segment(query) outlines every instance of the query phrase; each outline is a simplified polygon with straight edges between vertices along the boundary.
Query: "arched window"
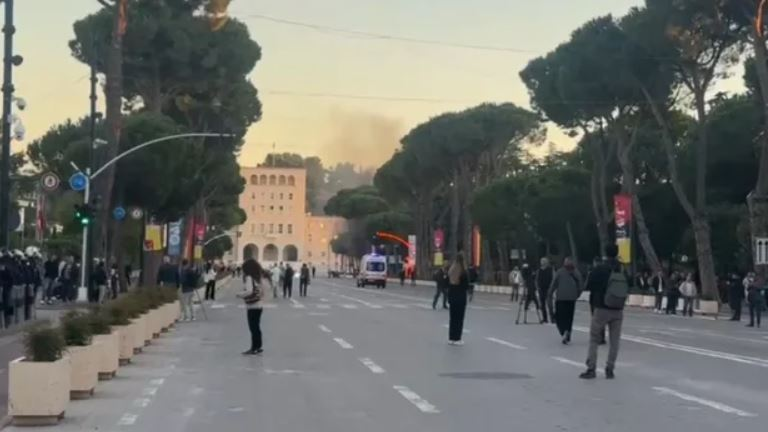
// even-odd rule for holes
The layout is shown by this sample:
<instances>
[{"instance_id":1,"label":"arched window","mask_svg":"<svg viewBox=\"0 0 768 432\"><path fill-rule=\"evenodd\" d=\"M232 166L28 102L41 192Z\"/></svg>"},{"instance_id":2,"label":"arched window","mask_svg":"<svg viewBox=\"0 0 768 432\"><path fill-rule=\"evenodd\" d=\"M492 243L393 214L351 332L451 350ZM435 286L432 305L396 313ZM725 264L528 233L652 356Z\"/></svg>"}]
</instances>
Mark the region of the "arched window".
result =
<instances>
[{"instance_id":1,"label":"arched window","mask_svg":"<svg viewBox=\"0 0 768 432\"><path fill-rule=\"evenodd\" d=\"M243 260L247 260L251 258L258 260L258 247L254 244L248 244L244 247L243 252Z\"/></svg>"},{"instance_id":2,"label":"arched window","mask_svg":"<svg viewBox=\"0 0 768 432\"><path fill-rule=\"evenodd\" d=\"M277 262L279 253L277 246L273 244L269 244L264 247L263 256L263 260L270 262Z\"/></svg>"},{"instance_id":3,"label":"arched window","mask_svg":"<svg viewBox=\"0 0 768 432\"><path fill-rule=\"evenodd\" d=\"M280 175L279 178L279 185L283 186L286 185L286 177L284 175Z\"/></svg>"},{"instance_id":4,"label":"arched window","mask_svg":"<svg viewBox=\"0 0 768 432\"><path fill-rule=\"evenodd\" d=\"M276 176L274 175L270 175L269 178L269 185L275 185L276 183Z\"/></svg>"},{"instance_id":5,"label":"arched window","mask_svg":"<svg viewBox=\"0 0 768 432\"><path fill-rule=\"evenodd\" d=\"M267 183L267 176L263 174L260 177L260 181L258 182L262 185L266 185Z\"/></svg>"},{"instance_id":6,"label":"arched window","mask_svg":"<svg viewBox=\"0 0 768 432\"><path fill-rule=\"evenodd\" d=\"M284 247L283 252L283 261L289 262L293 262L298 261L298 250L296 246L292 245L288 245Z\"/></svg>"},{"instance_id":7,"label":"arched window","mask_svg":"<svg viewBox=\"0 0 768 432\"><path fill-rule=\"evenodd\" d=\"M289 186L295 186L295 179L293 175L289 175L291 176L288 176L287 182Z\"/></svg>"},{"instance_id":8,"label":"arched window","mask_svg":"<svg viewBox=\"0 0 768 432\"><path fill-rule=\"evenodd\" d=\"M257 175L253 175L250 177L250 181L251 185L258 185L259 183L258 177Z\"/></svg>"}]
</instances>

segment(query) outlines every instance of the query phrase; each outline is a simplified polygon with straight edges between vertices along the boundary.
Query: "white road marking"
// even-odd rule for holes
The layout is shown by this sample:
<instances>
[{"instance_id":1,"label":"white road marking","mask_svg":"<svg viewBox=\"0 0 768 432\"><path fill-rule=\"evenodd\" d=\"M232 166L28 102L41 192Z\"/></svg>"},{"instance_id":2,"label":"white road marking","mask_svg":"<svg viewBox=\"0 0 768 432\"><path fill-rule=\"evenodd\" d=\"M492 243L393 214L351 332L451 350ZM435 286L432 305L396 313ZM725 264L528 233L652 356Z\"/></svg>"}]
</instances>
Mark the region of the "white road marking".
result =
<instances>
[{"instance_id":1,"label":"white road marking","mask_svg":"<svg viewBox=\"0 0 768 432\"><path fill-rule=\"evenodd\" d=\"M142 395L147 396L153 396L157 393L158 389L157 387L147 387L142 390Z\"/></svg>"},{"instance_id":2,"label":"white road marking","mask_svg":"<svg viewBox=\"0 0 768 432\"><path fill-rule=\"evenodd\" d=\"M411 305L422 308L423 309L430 310L432 309L431 305L419 303L414 303Z\"/></svg>"},{"instance_id":3,"label":"white road marking","mask_svg":"<svg viewBox=\"0 0 768 432\"><path fill-rule=\"evenodd\" d=\"M480 306L472 305L467 307L470 309L477 310L488 310L489 308L484 306Z\"/></svg>"},{"instance_id":4,"label":"white road marking","mask_svg":"<svg viewBox=\"0 0 768 432\"><path fill-rule=\"evenodd\" d=\"M388 304L387 306L394 308L401 309L407 309L408 307L408 305L404 304Z\"/></svg>"},{"instance_id":5,"label":"white road marking","mask_svg":"<svg viewBox=\"0 0 768 432\"><path fill-rule=\"evenodd\" d=\"M332 332L327 326L323 325L318 325L318 328L322 331L326 333L332 333Z\"/></svg>"},{"instance_id":6,"label":"white road marking","mask_svg":"<svg viewBox=\"0 0 768 432\"><path fill-rule=\"evenodd\" d=\"M493 310L507 311L511 311L511 309L507 307L496 306L492 306L492 307L487 308Z\"/></svg>"},{"instance_id":7,"label":"white road marking","mask_svg":"<svg viewBox=\"0 0 768 432\"><path fill-rule=\"evenodd\" d=\"M521 350L526 350L527 348L523 346L519 345L506 341L493 337L486 337L485 339L492 342L505 346L516 349Z\"/></svg>"},{"instance_id":8,"label":"white road marking","mask_svg":"<svg viewBox=\"0 0 768 432\"><path fill-rule=\"evenodd\" d=\"M343 304L340 306L346 309L358 309L357 305L351 304Z\"/></svg>"},{"instance_id":9,"label":"white road marking","mask_svg":"<svg viewBox=\"0 0 768 432\"><path fill-rule=\"evenodd\" d=\"M435 414L440 412L436 407L405 386L396 385L392 387L397 391L407 400L417 407L421 411L425 413Z\"/></svg>"},{"instance_id":10,"label":"white road marking","mask_svg":"<svg viewBox=\"0 0 768 432\"><path fill-rule=\"evenodd\" d=\"M307 314L310 316L328 316L329 314L325 312L311 312Z\"/></svg>"},{"instance_id":11,"label":"white road marking","mask_svg":"<svg viewBox=\"0 0 768 432\"><path fill-rule=\"evenodd\" d=\"M138 415L134 414L127 413L122 416L118 422L118 426L129 426L134 424L138 418Z\"/></svg>"},{"instance_id":12,"label":"white road marking","mask_svg":"<svg viewBox=\"0 0 768 432\"><path fill-rule=\"evenodd\" d=\"M290 300L292 304L293 307L297 309L303 309L306 307L303 304L292 298L290 298Z\"/></svg>"},{"instance_id":13,"label":"white road marking","mask_svg":"<svg viewBox=\"0 0 768 432\"><path fill-rule=\"evenodd\" d=\"M241 412L243 412L246 410L242 407L232 407L234 408L230 408L226 411L230 412L235 413Z\"/></svg>"},{"instance_id":14,"label":"white road marking","mask_svg":"<svg viewBox=\"0 0 768 432\"><path fill-rule=\"evenodd\" d=\"M197 396L201 395L204 391L205 390L201 387L194 387L196 388L192 389L191 393L193 396Z\"/></svg>"},{"instance_id":15,"label":"white road marking","mask_svg":"<svg viewBox=\"0 0 768 432\"><path fill-rule=\"evenodd\" d=\"M330 301L326 298L320 298L320 301L323 302L328 302Z\"/></svg>"},{"instance_id":16,"label":"white road marking","mask_svg":"<svg viewBox=\"0 0 768 432\"><path fill-rule=\"evenodd\" d=\"M385 373L385 370L380 366L375 363L372 359L368 358L360 358L359 360L375 374L381 374Z\"/></svg>"},{"instance_id":17,"label":"white road marking","mask_svg":"<svg viewBox=\"0 0 768 432\"><path fill-rule=\"evenodd\" d=\"M353 349L353 346L342 338L334 338L334 341L338 344L344 349Z\"/></svg>"},{"instance_id":18,"label":"white road marking","mask_svg":"<svg viewBox=\"0 0 768 432\"><path fill-rule=\"evenodd\" d=\"M154 379L150 381L150 384L154 386L160 386L164 383L165 379L163 378L157 378L159 379Z\"/></svg>"},{"instance_id":19,"label":"white road marking","mask_svg":"<svg viewBox=\"0 0 768 432\"><path fill-rule=\"evenodd\" d=\"M326 304L318 304L315 306L319 309L330 309L331 307L330 305Z\"/></svg>"},{"instance_id":20,"label":"white road marking","mask_svg":"<svg viewBox=\"0 0 768 432\"><path fill-rule=\"evenodd\" d=\"M190 417L195 414L195 409L191 407L187 407L189 408L185 408L184 412L182 413L183 417Z\"/></svg>"},{"instance_id":21,"label":"white road marking","mask_svg":"<svg viewBox=\"0 0 768 432\"><path fill-rule=\"evenodd\" d=\"M230 305L224 304L214 304L209 307L212 309L223 309L229 306Z\"/></svg>"},{"instance_id":22,"label":"white road marking","mask_svg":"<svg viewBox=\"0 0 768 432\"><path fill-rule=\"evenodd\" d=\"M464 330L463 328L463 333L466 334L470 334L471 332L470 330L465 328ZM450 328L449 324L444 324L443 327L448 329L449 328Z\"/></svg>"},{"instance_id":23,"label":"white road marking","mask_svg":"<svg viewBox=\"0 0 768 432\"><path fill-rule=\"evenodd\" d=\"M261 306L265 309L273 309L278 308L278 305L273 303L265 303ZM243 306L244 309L245 307L245 305L241 305L239 306Z\"/></svg>"},{"instance_id":24,"label":"white road marking","mask_svg":"<svg viewBox=\"0 0 768 432\"><path fill-rule=\"evenodd\" d=\"M552 356L551 358L559 362L570 365L580 367L585 366L581 363L576 361L561 357Z\"/></svg>"},{"instance_id":25,"label":"white road marking","mask_svg":"<svg viewBox=\"0 0 768 432\"><path fill-rule=\"evenodd\" d=\"M140 408L144 408L148 406L150 404L151 400L152 399L146 398L138 398L133 401L133 405L136 407Z\"/></svg>"},{"instance_id":26,"label":"white road marking","mask_svg":"<svg viewBox=\"0 0 768 432\"><path fill-rule=\"evenodd\" d=\"M739 363L768 368L768 359L764 359L705 349L691 346L677 344L669 342L664 342L648 338L623 334L621 339L625 340L665 349L675 350L708 357L731 361ZM574 326L574 330L588 333L589 329L585 327Z\"/></svg>"},{"instance_id":27,"label":"white road marking","mask_svg":"<svg viewBox=\"0 0 768 432\"><path fill-rule=\"evenodd\" d=\"M375 304L353 297L341 294L333 293L337 296L345 299L351 301L361 304L372 309L381 309L382 307L381 305Z\"/></svg>"},{"instance_id":28,"label":"white road marking","mask_svg":"<svg viewBox=\"0 0 768 432\"><path fill-rule=\"evenodd\" d=\"M732 414L742 417L756 417L757 415L730 406L722 403L701 398L664 387L653 387L653 389L663 395L671 395L690 402L694 402L725 413Z\"/></svg>"}]
</instances>

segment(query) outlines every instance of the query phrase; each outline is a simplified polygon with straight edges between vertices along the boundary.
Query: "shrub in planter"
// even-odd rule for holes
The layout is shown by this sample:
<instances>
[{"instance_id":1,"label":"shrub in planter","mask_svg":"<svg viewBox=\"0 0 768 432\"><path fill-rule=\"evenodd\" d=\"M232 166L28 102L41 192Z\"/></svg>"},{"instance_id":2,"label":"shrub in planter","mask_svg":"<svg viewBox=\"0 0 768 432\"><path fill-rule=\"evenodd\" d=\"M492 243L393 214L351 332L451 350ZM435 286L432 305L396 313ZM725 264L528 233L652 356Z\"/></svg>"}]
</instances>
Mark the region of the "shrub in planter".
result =
<instances>
[{"instance_id":1,"label":"shrub in planter","mask_svg":"<svg viewBox=\"0 0 768 432\"><path fill-rule=\"evenodd\" d=\"M12 361L9 365L9 412L15 424L26 425L41 425L54 424L63 418L70 395L70 360L65 354L65 344L60 330L45 326L36 326L27 331L24 338L25 352L26 356Z\"/></svg>"},{"instance_id":2,"label":"shrub in planter","mask_svg":"<svg viewBox=\"0 0 768 432\"><path fill-rule=\"evenodd\" d=\"M92 343L91 324L87 314L76 311L70 311L62 318L61 323L63 336L68 347L67 351L71 360L71 379L70 396L74 399L88 397L92 395L98 379L98 370L100 349Z\"/></svg>"},{"instance_id":3,"label":"shrub in planter","mask_svg":"<svg viewBox=\"0 0 768 432\"><path fill-rule=\"evenodd\" d=\"M134 293L123 297L120 301L120 304L126 311L131 320L133 341L133 349L134 353L140 352L144 346L146 331L146 317L142 315L146 312L144 300L138 295Z\"/></svg>"},{"instance_id":4,"label":"shrub in planter","mask_svg":"<svg viewBox=\"0 0 768 432\"><path fill-rule=\"evenodd\" d=\"M118 346L119 363L123 364L129 363L134 353L135 327L131 321L130 314L124 299L109 302L104 308L104 313L108 318L112 327L119 335Z\"/></svg>"},{"instance_id":5,"label":"shrub in planter","mask_svg":"<svg viewBox=\"0 0 768 432\"><path fill-rule=\"evenodd\" d=\"M109 317L103 309L98 307L91 310L87 317L93 335L93 341L99 351L98 378L103 379L110 379L115 375L119 365L119 331L111 329Z\"/></svg>"}]
</instances>

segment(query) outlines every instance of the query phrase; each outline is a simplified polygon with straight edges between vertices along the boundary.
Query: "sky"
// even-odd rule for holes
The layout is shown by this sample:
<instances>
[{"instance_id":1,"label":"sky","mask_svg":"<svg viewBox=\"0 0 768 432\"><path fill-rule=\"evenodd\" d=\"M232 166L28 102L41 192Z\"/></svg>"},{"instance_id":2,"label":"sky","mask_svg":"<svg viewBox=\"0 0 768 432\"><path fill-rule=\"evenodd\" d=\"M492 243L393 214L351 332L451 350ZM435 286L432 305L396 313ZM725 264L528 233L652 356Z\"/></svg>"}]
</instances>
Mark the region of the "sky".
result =
<instances>
[{"instance_id":1,"label":"sky","mask_svg":"<svg viewBox=\"0 0 768 432\"><path fill-rule=\"evenodd\" d=\"M592 17L612 13L619 16L643 0L287 0L233 0L230 8L231 16L247 23L253 39L262 47L262 58L249 78L259 90L263 108L263 119L250 128L239 162L247 167L261 162L268 151L295 152L307 156L320 156L327 165L347 161L365 167L377 166L387 160L399 145L399 139L413 127L440 113L462 109L485 102L512 102L528 108L528 96L518 74L532 58L545 53L566 40L571 32ZM96 0L16 0L16 52L24 56L24 64L14 70L17 95L25 98L29 106L21 115L28 132L26 142L15 142L12 149L17 152L56 123L85 115L89 108L87 67L72 59L67 43L73 37L72 22L100 8ZM456 44L513 48L520 52L453 48L355 36L277 23L254 15L337 28L409 38L435 40ZM549 139L563 150L574 144L555 127L549 126ZM103 107L103 94L98 103Z\"/></svg>"}]
</instances>

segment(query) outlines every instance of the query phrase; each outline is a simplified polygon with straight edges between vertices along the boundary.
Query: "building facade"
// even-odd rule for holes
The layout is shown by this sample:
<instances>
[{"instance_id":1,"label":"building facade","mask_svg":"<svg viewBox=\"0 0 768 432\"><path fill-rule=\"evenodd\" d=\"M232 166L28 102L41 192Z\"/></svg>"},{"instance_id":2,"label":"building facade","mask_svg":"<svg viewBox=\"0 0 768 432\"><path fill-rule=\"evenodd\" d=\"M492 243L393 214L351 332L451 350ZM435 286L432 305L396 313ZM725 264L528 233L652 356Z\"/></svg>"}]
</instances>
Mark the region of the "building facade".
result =
<instances>
[{"instance_id":1,"label":"building facade","mask_svg":"<svg viewBox=\"0 0 768 432\"><path fill-rule=\"evenodd\" d=\"M246 182L245 188L240 197L239 204L247 216L245 223L237 228L232 239L234 247L232 251L223 258L227 261L240 262L252 257L267 265L282 262L313 264L320 271L331 268L337 260L330 249L330 241L346 230L346 220L336 217L314 216L307 213L306 171L301 168L241 167L241 174Z\"/></svg>"}]
</instances>

